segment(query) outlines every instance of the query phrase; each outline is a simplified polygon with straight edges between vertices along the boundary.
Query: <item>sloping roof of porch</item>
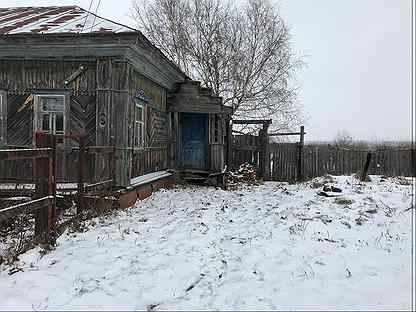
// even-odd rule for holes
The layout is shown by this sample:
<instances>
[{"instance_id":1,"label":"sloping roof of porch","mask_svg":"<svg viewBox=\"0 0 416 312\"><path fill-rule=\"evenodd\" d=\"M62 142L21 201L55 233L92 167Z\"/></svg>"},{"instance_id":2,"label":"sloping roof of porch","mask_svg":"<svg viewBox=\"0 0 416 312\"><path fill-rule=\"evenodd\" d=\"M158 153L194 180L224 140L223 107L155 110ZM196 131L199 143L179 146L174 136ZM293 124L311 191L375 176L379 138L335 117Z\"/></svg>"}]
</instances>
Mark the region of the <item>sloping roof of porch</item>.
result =
<instances>
[{"instance_id":1,"label":"sloping roof of porch","mask_svg":"<svg viewBox=\"0 0 416 312\"><path fill-rule=\"evenodd\" d=\"M188 80L177 84L176 89L169 94L167 102L169 111L195 113L215 113L232 115L232 108L228 106L223 105L222 98L213 94L211 89L209 88L202 87L199 81Z\"/></svg>"}]
</instances>

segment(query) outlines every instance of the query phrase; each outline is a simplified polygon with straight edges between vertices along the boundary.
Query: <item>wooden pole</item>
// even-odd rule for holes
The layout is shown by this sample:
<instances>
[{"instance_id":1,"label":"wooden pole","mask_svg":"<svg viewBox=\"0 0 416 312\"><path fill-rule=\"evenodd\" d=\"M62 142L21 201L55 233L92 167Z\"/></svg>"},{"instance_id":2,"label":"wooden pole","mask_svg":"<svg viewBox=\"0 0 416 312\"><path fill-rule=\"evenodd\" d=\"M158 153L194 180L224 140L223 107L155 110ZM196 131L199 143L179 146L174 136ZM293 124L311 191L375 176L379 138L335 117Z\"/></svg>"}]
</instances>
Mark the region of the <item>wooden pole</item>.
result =
<instances>
[{"instance_id":1,"label":"wooden pole","mask_svg":"<svg viewBox=\"0 0 416 312\"><path fill-rule=\"evenodd\" d=\"M46 158L37 158L35 161L35 178L36 180L35 185L36 189L35 194L35 198L42 198L48 196L53 196L52 200L48 201L47 209L40 209L35 212L35 234L36 240L42 243L50 244L54 237L53 232L55 231L56 219L56 182L55 178L56 170L56 137L52 135L38 132L35 135L36 148L43 148L47 147L52 148L52 153Z\"/></svg>"},{"instance_id":2,"label":"wooden pole","mask_svg":"<svg viewBox=\"0 0 416 312\"><path fill-rule=\"evenodd\" d=\"M305 132L304 131L304 126L301 126L300 129L300 140L298 144L298 155L297 174L297 178L298 182L301 182L303 179L303 175L302 158L303 154L304 136Z\"/></svg>"},{"instance_id":3,"label":"wooden pole","mask_svg":"<svg viewBox=\"0 0 416 312\"><path fill-rule=\"evenodd\" d=\"M264 149L263 160L264 163L263 168L264 172L263 173L263 177L266 181L271 179L270 168L270 150L268 133L268 129L270 125L270 123L269 122L265 122L264 124L263 122L263 132L262 130L263 139L262 137Z\"/></svg>"},{"instance_id":4,"label":"wooden pole","mask_svg":"<svg viewBox=\"0 0 416 312\"><path fill-rule=\"evenodd\" d=\"M86 136L84 135L79 137L79 152L78 173L77 194L77 214L81 213L84 207L84 184L85 180L86 160Z\"/></svg>"},{"instance_id":5,"label":"wooden pole","mask_svg":"<svg viewBox=\"0 0 416 312\"><path fill-rule=\"evenodd\" d=\"M364 167L364 168L361 175L361 181L365 181L367 176L367 174L371 160L372 154L373 153L369 152L368 151L366 161Z\"/></svg>"},{"instance_id":6,"label":"wooden pole","mask_svg":"<svg viewBox=\"0 0 416 312\"><path fill-rule=\"evenodd\" d=\"M225 143L227 144L226 149L227 150L226 153L227 157L226 158L226 162L228 170L230 170L233 164L232 144L233 144L232 137L232 124L230 118L227 118L226 121L226 128L227 134L226 138L227 142Z\"/></svg>"}]
</instances>

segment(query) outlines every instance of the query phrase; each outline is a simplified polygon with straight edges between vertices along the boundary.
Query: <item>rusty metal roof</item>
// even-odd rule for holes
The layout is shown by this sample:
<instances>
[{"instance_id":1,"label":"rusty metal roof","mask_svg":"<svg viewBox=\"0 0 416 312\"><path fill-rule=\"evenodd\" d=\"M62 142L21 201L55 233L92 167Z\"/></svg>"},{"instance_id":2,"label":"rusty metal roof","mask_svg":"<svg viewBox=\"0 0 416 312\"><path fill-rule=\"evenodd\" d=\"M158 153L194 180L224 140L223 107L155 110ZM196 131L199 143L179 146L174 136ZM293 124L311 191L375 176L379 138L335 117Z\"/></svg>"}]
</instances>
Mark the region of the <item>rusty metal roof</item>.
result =
<instances>
[{"instance_id":1,"label":"rusty metal roof","mask_svg":"<svg viewBox=\"0 0 416 312\"><path fill-rule=\"evenodd\" d=\"M129 27L98 16L77 6L51 6L49 7L26 7L0 8L0 35L8 35L26 33L30 33L34 34L39 33L43 34L56 33L108 33L137 32L137 30Z\"/></svg>"}]
</instances>

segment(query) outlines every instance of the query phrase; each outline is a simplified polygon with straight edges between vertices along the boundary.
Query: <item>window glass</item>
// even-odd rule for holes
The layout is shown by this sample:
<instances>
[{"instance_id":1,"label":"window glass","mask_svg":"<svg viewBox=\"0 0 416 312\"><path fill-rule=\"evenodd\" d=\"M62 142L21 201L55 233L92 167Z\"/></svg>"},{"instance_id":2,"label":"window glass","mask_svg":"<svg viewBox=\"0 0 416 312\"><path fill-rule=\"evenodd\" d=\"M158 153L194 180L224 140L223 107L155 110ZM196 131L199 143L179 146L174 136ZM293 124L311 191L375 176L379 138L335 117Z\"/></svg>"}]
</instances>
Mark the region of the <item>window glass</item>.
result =
<instances>
[{"instance_id":1,"label":"window glass","mask_svg":"<svg viewBox=\"0 0 416 312\"><path fill-rule=\"evenodd\" d=\"M42 96L41 98L42 106L42 110L45 111L63 111L64 109L64 98L62 97L48 97Z\"/></svg>"},{"instance_id":2,"label":"window glass","mask_svg":"<svg viewBox=\"0 0 416 312\"><path fill-rule=\"evenodd\" d=\"M50 115L48 114L43 114L42 117L42 128L41 130L45 132L49 132L51 130L50 127Z\"/></svg>"},{"instance_id":3,"label":"window glass","mask_svg":"<svg viewBox=\"0 0 416 312\"><path fill-rule=\"evenodd\" d=\"M138 130L139 137L138 141L139 145L142 145L143 143L143 124L141 123L138 124L139 128L139 132Z\"/></svg>"},{"instance_id":4,"label":"window glass","mask_svg":"<svg viewBox=\"0 0 416 312\"><path fill-rule=\"evenodd\" d=\"M136 105L136 121L143 121L143 107L138 105Z\"/></svg>"},{"instance_id":5,"label":"window glass","mask_svg":"<svg viewBox=\"0 0 416 312\"><path fill-rule=\"evenodd\" d=\"M57 134L62 134L64 129L64 127L63 114L61 113L62 114L57 113L55 119L55 130Z\"/></svg>"},{"instance_id":6,"label":"window glass","mask_svg":"<svg viewBox=\"0 0 416 312\"><path fill-rule=\"evenodd\" d=\"M135 146L138 147L143 147L144 143L144 126L145 128L144 119L144 107L142 103L135 102L135 114L134 120L135 118L134 125L134 136L133 141Z\"/></svg>"},{"instance_id":7,"label":"window glass","mask_svg":"<svg viewBox=\"0 0 416 312\"><path fill-rule=\"evenodd\" d=\"M65 96L51 95L36 95L38 108L38 120L37 129L47 133L54 134L64 134L65 122L64 110L65 102Z\"/></svg>"},{"instance_id":8,"label":"window glass","mask_svg":"<svg viewBox=\"0 0 416 312\"><path fill-rule=\"evenodd\" d=\"M134 127L134 138L133 142L134 140L134 145L137 146L138 146L138 140L137 142L138 138L138 128L136 124Z\"/></svg>"}]
</instances>

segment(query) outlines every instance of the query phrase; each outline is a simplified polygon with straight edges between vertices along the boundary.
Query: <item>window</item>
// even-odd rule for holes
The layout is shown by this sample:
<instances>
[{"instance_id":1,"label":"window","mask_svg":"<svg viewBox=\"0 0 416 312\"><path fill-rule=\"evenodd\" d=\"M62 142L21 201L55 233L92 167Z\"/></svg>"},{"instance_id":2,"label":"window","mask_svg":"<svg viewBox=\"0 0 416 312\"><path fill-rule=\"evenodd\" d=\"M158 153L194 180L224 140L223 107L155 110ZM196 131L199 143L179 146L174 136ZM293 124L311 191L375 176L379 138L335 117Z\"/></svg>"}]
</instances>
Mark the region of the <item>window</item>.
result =
<instances>
[{"instance_id":1,"label":"window","mask_svg":"<svg viewBox=\"0 0 416 312\"><path fill-rule=\"evenodd\" d=\"M64 134L65 132L65 95L36 95L37 110L38 114L37 129L43 132L51 134Z\"/></svg>"},{"instance_id":2,"label":"window","mask_svg":"<svg viewBox=\"0 0 416 312\"><path fill-rule=\"evenodd\" d=\"M134 120L134 146L137 147L143 147L145 142L144 141L144 124L145 126L144 119L144 108L143 104L137 102L135 103Z\"/></svg>"}]
</instances>

